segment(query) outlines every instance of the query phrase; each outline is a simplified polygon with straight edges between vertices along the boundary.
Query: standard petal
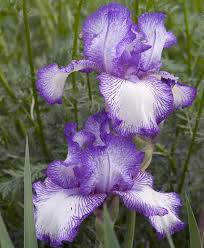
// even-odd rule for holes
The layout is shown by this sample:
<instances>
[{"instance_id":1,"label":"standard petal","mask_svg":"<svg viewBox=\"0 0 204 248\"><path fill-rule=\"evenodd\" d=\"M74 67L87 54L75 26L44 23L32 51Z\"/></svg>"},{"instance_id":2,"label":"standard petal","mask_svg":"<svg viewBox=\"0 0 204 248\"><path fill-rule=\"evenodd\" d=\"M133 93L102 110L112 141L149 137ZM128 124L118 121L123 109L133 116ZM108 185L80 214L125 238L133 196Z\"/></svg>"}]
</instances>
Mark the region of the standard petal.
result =
<instances>
[{"instance_id":1,"label":"standard petal","mask_svg":"<svg viewBox=\"0 0 204 248\"><path fill-rule=\"evenodd\" d=\"M141 54L140 67L142 71L154 70L158 70L160 68L161 64L161 57L162 51L164 47L169 47L176 43L176 39L174 35L170 32L167 32L165 27L164 25L165 15L162 13L143 13L138 19L138 25L141 32L145 35L147 42L147 44L151 45L151 48Z\"/></svg>"},{"instance_id":2,"label":"standard petal","mask_svg":"<svg viewBox=\"0 0 204 248\"><path fill-rule=\"evenodd\" d=\"M105 147L95 147L87 150L82 158L83 163L82 172L81 174L83 175L81 185L82 185L81 189L84 194L88 194L91 192L109 192L115 189L125 190L132 187L133 182L132 178L138 171L142 162L144 157L144 153L137 151L134 144L128 139L123 137L119 137L109 136L108 142Z\"/></svg>"},{"instance_id":3,"label":"standard petal","mask_svg":"<svg viewBox=\"0 0 204 248\"><path fill-rule=\"evenodd\" d=\"M66 189L70 188L74 188L79 186L79 181L77 177L75 176L74 171L77 166L79 162L75 164L73 163L67 163L63 161L57 160L48 165L47 171L47 175L53 182L61 187Z\"/></svg>"},{"instance_id":4,"label":"standard petal","mask_svg":"<svg viewBox=\"0 0 204 248\"><path fill-rule=\"evenodd\" d=\"M37 239L49 241L51 246L56 247L62 245L62 241L67 241L71 242L75 237L78 231L80 225L83 220L96 208L102 204L105 199L106 195L104 194L98 194L86 196L79 195L79 188L71 189L64 189L56 185L51 181L47 178L44 182L39 182L35 183L33 187L36 193L34 196L35 214L36 227Z\"/></svg>"},{"instance_id":5,"label":"standard petal","mask_svg":"<svg viewBox=\"0 0 204 248\"><path fill-rule=\"evenodd\" d=\"M68 66L60 68L57 64L52 64L45 66L38 70L37 77L36 86L40 95L44 98L47 103L52 104L58 103L62 103L62 97L64 89L65 82L70 73L86 69L92 69L98 71L100 71L100 69L96 63L86 60L80 60L78 61L72 61Z\"/></svg>"},{"instance_id":6,"label":"standard petal","mask_svg":"<svg viewBox=\"0 0 204 248\"><path fill-rule=\"evenodd\" d=\"M104 96L106 104L108 105L108 108L111 119L121 121L117 128L123 135L136 134L149 137L153 137L159 132L159 128L158 124L168 116L171 112L173 108L173 98L171 88L168 84L165 84L158 80L154 77L150 77L143 80L136 79L132 82L127 80L123 80L109 75L105 73L103 73L97 77L100 79L100 93Z\"/></svg>"},{"instance_id":7,"label":"standard petal","mask_svg":"<svg viewBox=\"0 0 204 248\"><path fill-rule=\"evenodd\" d=\"M168 232L171 234L183 228L184 226L183 222L178 218L178 213L181 206L181 202L179 196L175 193L164 193L155 191L152 187L153 185L153 181L152 176L145 172L139 172L135 179L132 189L125 192L115 191L115 193L121 197L124 203L127 207L140 213L148 217L149 217L151 223L156 230L159 236L164 236Z\"/></svg>"},{"instance_id":8,"label":"standard petal","mask_svg":"<svg viewBox=\"0 0 204 248\"><path fill-rule=\"evenodd\" d=\"M77 143L81 148L84 148L89 145L93 143L95 140L94 134L85 130L82 130L77 132L77 127L76 123L69 122L65 124L64 131L65 136L69 145L70 141L73 142Z\"/></svg>"},{"instance_id":9,"label":"standard petal","mask_svg":"<svg viewBox=\"0 0 204 248\"><path fill-rule=\"evenodd\" d=\"M87 120L85 124L85 126L83 130L90 133L94 135L95 139L94 145L105 145L103 139L104 134L110 132L109 125L110 120L109 119L107 113L104 111L100 111L102 112L99 112L90 116Z\"/></svg>"},{"instance_id":10,"label":"standard petal","mask_svg":"<svg viewBox=\"0 0 204 248\"><path fill-rule=\"evenodd\" d=\"M103 69L102 70L115 75L121 74L120 69L117 65L120 58L126 46L132 42L135 38L135 34L130 30L133 24L130 18L130 11L125 7L117 3L112 3L98 9L98 10L87 18L84 24L83 29L84 53L86 58L95 62L99 64Z\"/></svg>"},{"instance_id":11,"label":"standard petal","mask_svg":"<svg viewBox=\"0 0 204 248\"><path fill-rule=\"evenodd\" d=\"M183 108L191 106L196 96L197 91L196 90L195 88L181 83L177 82L172 88L174 103L174 108L177 109Z\"/></svg>"}]
</instances>

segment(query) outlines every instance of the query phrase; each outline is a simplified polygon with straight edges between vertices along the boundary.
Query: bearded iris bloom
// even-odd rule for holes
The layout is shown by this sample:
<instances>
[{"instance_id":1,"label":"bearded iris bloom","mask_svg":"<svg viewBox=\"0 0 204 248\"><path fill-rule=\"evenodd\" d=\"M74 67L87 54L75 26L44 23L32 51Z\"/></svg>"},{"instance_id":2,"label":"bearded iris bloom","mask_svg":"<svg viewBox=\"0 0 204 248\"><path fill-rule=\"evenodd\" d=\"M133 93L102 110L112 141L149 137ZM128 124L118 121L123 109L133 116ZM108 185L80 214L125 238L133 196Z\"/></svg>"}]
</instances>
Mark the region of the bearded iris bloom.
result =
<instances>
[{"instance_id":1,"label":"bearded iris bloom","mask_svg":"<svg viewBox=\"0 0 204 248\"><path fill-rule=\"evenodd\" d=\"M132 142L130 138L121 136L114 134L110 125L110 121L105 112L101 112L90 116L82 130L77 132L75 123L68 123L65 128L65 134L69 146L68 155L65 161L55 161L48 165L47 172L47 176L44 182L38 181L33 186L35 193L34 197L36 228L37 237L42 240L50 241L51 246L56 247L62 245L62 241L73 241L79 229L81 222L98 207L104 202L106 198L115 195L120 196L125 206L130 209L142 214L149 218L150 222L157 232L159 237L164 237L167 233L172 234L184 227L184 223L179 219L178 215L181 204L179 196L175 193L166 193L158 192L153 189L153 178L149 173L141 171L140 166L144 157L144 153L137 150Z\"/></svg>"},{"instance_id":2,"label":"bearded iris bloom","mask_svg":"<svg viewBox=\"0 0 204 248\"><path fill-rule=\"evenodd\" d=\"M165 15L162 13L145 13L139 16L137 24L133 23L130 17L130 11L122 5L116 3L112 3L100 8L86 19L83 26L82 35L84 46L84 60L73 61L67 66L59 68L57 64L48 65L38 71L37 80L37 87L41 96L50 104L61 103L65 81L71 72L76 71L88 72L95 71L99 74L98 79L100 82L100 92L104 97L109 115L114 123L116 123L117 129L121 134L126 136L134 134L149 137L153 137L159 133L159 124L168 117L171 112L177 109L187 107L191 105L196 95L196 90L192 87L178 82L178 78L171 74L160 69L162 65L161 60L161 55L164 48L168 48L176 44L176 38L172 32L167 31L164 25Z\"/></svg>"}]
</instances>

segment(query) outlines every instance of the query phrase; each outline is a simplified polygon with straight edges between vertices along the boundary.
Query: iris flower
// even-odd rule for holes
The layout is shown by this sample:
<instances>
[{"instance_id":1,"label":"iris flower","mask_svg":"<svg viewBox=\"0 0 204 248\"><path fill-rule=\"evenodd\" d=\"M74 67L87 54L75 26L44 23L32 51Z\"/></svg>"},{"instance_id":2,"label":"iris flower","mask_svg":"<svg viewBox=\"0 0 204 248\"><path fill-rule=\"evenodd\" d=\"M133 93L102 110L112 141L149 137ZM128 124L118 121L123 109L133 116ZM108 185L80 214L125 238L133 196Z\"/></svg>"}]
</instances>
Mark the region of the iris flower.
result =
<instances>
[{"instance_id":1,"label":"iris flower","mask_svg":"<svg viewBox=\"0 0 204 248\"><path fill-rule=\"evenodd\" d=\"M100 8L86 19L83 26L82 33L84 48L83 54L84 60L72 61L69 65L60 68L57 64L52 64L44 67L38 71L37 80L37 87L41 96L50 104L61 103L65 82L70 73L76 71L88 72L95 71L99 74L98 76L100 91L104 97L107 109L113 122L117 124L117 129L121 134L126 136L134 134L149 137L153 137L159 133L159 124L168 117L171 112L177 109L183 108L191 105L196 95L196 91L193 87L181 84L175 76L167 72L161 70L161 55L164 48L168 48L176 44L176 38L172 32L167 31L164 25L165 14L161 13L145 13L139 16L137 25L130 19L130 11L125 7L117 3L111 3Z\"/></svg>"},{"instance_id":2,"label":"iris flower","mask_svg":"<svg viewBox=\"0 0 204 248\"><path fill-rule=\"evenodd\" d=\"M159 237L164 237L167 233L171 234L182 229L185 226L178 216L181 203L179 196L175 193L164 193L153 190L153 178L149 173L141 171L140 166L144 157L144 153L137 150L129 137L119 136L113 133L110 122L105 112L100 112L89 117L84 128L80 131L76 132L76 124L72 123L66 124L65 133L69 148L67 158L63 161L58 160L49 164L47 170L47 176L44 182L40 181L34 183L33 187L35 191L34 197L36 230L38 239L49 241L51 246L56 247L62 245L63 241L73 241L83 220L105 201L107 197L115 196L120 196L123 202L126 207L147 217L152 225L156 230Z\"/></svg>"}]
</instances>

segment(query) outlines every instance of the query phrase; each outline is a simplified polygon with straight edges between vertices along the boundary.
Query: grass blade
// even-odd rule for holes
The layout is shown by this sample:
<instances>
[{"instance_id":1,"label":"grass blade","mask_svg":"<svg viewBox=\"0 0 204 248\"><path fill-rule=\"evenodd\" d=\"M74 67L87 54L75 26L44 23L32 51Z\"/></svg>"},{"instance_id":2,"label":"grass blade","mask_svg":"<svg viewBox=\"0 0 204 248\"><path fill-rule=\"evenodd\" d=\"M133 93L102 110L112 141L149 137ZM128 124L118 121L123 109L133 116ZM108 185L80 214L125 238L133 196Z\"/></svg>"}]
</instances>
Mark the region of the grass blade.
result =
<instances>
[{"instance_id":1,"label":"grass blade","mask_svg":"<svg viewBox=\"0 0 204 248\"><path fill-rule=\"evenodd\" d=\"M190 236L190 248L202 248L201 238L200 235L199 231L194 215L191 207L190 204L187 194L185 194L185 204L187 209L188 217L189 230Z\"/></svg>"},{"instance_id":2,"label":"grass blade","mask_svg":"<svg viewBox=\"0 0 204 248\"><path fill-rule=\"evenodd\" d=\"M127 222L127 229L125 241L125 246L123 247L128 248L132 248L133 246L134 239L135 227L136 217L136 213L133 211L126 210L128 211Z\"/></svg>"},{"instance_id":3,"label":"grass blade","mask_svg":"<svg viewBox=\"0 0 204 248\"><path fill-rule=\"evenodd\" d=\"M38 247L36 237L35 230L33 205L32 194L32 188L31 173L29 157L29 154L28 139L26 135L26 141L25 158L24 177L24 248L36 248Z\"/></svg>"},{"instance_id":4,"label":"grass blade","mask_svg":"<svg viewBox=\"0 0 204 248\"><path fill-rule=\"evenodd\" d=\"M2 217L0 212L0 234L1 232L0 239L0 244L2 248L14 248L14 247L10 238L6 227Z\"/></svg>"},{"instance_id":5,"label":"grass blade","mask_svg":"<svg viewBox=\"0 0 204 248\"><path fill-rule=\"evenodd\" d=\"M105 248L120 248L120 246L115 233L113 227L113 225L108 212L106 205L104 205L104 234L105 244Z\"/></svg>"}]
</instances>

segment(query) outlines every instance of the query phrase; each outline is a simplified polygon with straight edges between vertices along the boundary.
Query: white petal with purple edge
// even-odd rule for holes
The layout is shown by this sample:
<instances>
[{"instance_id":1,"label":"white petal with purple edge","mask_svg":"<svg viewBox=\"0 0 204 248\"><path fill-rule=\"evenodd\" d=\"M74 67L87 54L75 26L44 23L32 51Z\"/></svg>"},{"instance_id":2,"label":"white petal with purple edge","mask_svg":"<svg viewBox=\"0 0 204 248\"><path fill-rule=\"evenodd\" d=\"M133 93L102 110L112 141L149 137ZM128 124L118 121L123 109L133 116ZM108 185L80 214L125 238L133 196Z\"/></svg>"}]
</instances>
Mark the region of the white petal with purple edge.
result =
<instances>
[{"instance_id":1,"label":"white petal with purple edge","mask_svg":"<svg viewBox=\"0 0 204 248\"><path fill-rule=\"evenodd\" d=\"M100 111L102 112L99 112L90 116L89 117L86 121L85 125L84 130L94 135L95 136L95 140L94 145L104 145L104 143L101 136L105 131L108 131L109 126L108 124L109 120L106 112L104 111ZM103 130L106 129L108 130Z\"/></svg>"},{"instance_id":2,"label":"white petal with purple edge","mask_svg":"<svg viewBox=\"0 0 204 248\"><path fill-rule=\"evenodd\" d=\"M40 182L35 183L33 187L35 189L36 195L34 195L35 214L36 228L37 238L43 240L50 241L50 245L56 247L62 245L62 241L73 241L78 231L80 225L83 220L96 208L102 204L105 199L106 195L104 194L98 194L86 196L79 195L79 188L71 189L64 189L58 186L53 183L47 178L44 183Z\"/></svg>"},{"instance_id":3,"label":"white petal with purple edge","mask_svg":"<svg viewBox=\"0 0 204 248\"><path fill-rule=\"evenodd\" d=\"M191 106L196 96L196 90L195 88L184 84L178 83L176 83L172 88L174 103L174 108L177 109L186 107Z\"/></svg>"},{"instance_id":4,"label":"white petal with purple edge","mask_svg":"<svg viewBox=\"0 0 204 248\"><path fill-rule=\"evenodd\" d=\"M70 73L81 70L88 69L92 69L100 72L100 68L93 62L86 60L81 60L79 61L72 61L69 65L65 67L59 68L57 64L52 64L45 66L38 70L37 77L36 86L40 95L44 98L47 103L52 104L58 103L62 103L62 97L64 89L65 82Z\"/></svg>"},{"instance_id":5,"label":"white petal with purple edge","mask_svg":"<svg viewBox=\"0 0 204 248\"><path fill-rule=\"evenodd\" d=\"M141 59L140 64L141 70L147 71L148 70L154 70L152 69L158 70L161 64L161 56L163 48L172 46L176 41L175 37L171 32L167 32L165 27L164 25L165 15L162 13L143 13L138 19L138 24L139 28L141 31L145 36L148 44L152 46L151 48L141 54Z\"/></svg>"},{"instance_id":6,"label":"white petal with purple edge","mask_svg":"<svg viewBox=\"0 0 204 248\"><path fill-rule=\"evenodd\" d=\"M93 61L98 63L106 72L120 74L117 70L118 61L126 45L132 42L136 35L131 31L131 27L133 24L130 18L130 11L125 7L117 3L111 3L101 7L94 13L87 18L84 24L83 29L84 53L86 58Z\"/></svg>"},{"instance_id":7,"label":"white petal with purple edge","mask_svg":"<svg viewBox=\"0 0 204 248\"><path fill-rule=\"evenodd\" d=\"M117 137L109 136L108 144L104 147L97 147L88 149L82 158L83 164L82 170L84 177L82 183L81 182L82 187L81 189L84 194L87 194L91 192L109 192L113 190L119 189L124 190L132 187L133 183L132 177L137 173L139 169L144 157L144 153L140 152L135 149L135 145L128 139L123 137Z\"/></svg>"},{"instance_id":8,"label":"white petal with purple edge","mask_svg":"<svg viewBox=\"0 0 204 248\"><path fill-rule=\"evenodd\" d=\"M63 188L71 188L79 186L79 182L77 177L75 176L74 172L74 168L76 168L78 164L73 164L75 163L69 164L65 163L64 161L56 160L48 165L47 172L47 176L56 184L62 187Z\"/></svg>"},{"instance_id":9,"label":"white petal with purple edge","mask_svg":"<svg viewBox=\"0 0 204 248\"><path fill-rule=\"evenodd\" d=\"M136 134L149 137L155 136L159 132L159 128L158 124L163 120L171 113L173 106L173 98L170 86L160 81L153 77L142 80L137 79L133 82L114 77L104 73L98 76L100 83L100 90L105 99L106 104L107 103L109 112L111 119L116 120L120 120L121 122L117 128L123 135Z\"/></svg>"},{"instance_id":10,"label":"white petal with purple edge","mask_svg":"<svg viewBox=\"0 0 204 248\"><path fill-rule=\"evenodd\" d=\"M155 191L152 187L153 185L153 181L151 177L148 173L144 172L140 172L135 179L134 185L131 190L124 192L115 191L115 193L121 197L125 205L129 208L149 217L151 223L157 232L159 237L165 236L168 231L171 235L175 232L184 228L184 224L178 217L178 213L181 206L181 202L179 196L175 193L163 193Z\"/></svg>"}]
</instances>

